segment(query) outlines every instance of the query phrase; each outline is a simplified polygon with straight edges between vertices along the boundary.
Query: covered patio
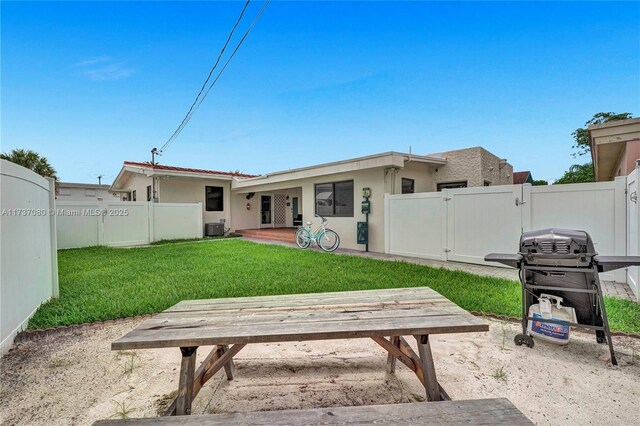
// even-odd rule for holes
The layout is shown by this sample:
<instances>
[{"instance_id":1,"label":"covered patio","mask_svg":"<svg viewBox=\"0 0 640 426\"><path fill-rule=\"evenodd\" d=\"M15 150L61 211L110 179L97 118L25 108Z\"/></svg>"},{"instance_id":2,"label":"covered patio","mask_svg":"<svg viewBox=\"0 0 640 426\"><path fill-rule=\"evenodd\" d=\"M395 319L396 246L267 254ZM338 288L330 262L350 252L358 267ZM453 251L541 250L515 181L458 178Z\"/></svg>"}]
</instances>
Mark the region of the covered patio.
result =
<instances>
[{"instance_id":1,"label":"covered patio","mask_svg":"<svg viewBox=\"0 0 640 426\"><path fill-rule=\"evenodd\" d=\"M271 240L292 243L294 242L296 227L286 227L282 228L273 228L251 229L236 230L236 233L241 235L244 237L266 240Z\"/></svg>"}]
</instances>

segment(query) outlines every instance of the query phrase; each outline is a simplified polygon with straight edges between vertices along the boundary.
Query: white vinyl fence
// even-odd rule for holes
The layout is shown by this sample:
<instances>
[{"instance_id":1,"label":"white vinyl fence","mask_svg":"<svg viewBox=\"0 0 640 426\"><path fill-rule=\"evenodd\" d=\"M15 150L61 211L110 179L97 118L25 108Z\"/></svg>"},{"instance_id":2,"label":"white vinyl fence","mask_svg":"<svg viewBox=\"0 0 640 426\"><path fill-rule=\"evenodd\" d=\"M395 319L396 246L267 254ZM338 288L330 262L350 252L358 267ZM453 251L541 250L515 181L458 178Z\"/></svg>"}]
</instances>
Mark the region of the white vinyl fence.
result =
<instances>
[{"instance_id":1,"label":"white vinyl fence","mask_svg":"<svg viewBox=\"0 0 640 426\"><path fill-rule=\"evenodd\" d=\"M640 256L640 212L638 194L640 191L640 167L638 167L627 177L627 223L628 229L627 254L633 256ZM631 288L640 301L640 267L632 267L627 269L627 283Z\"/></svg>"},{"instance_id":2,"label":"white vinyl fence","mask_svg":"<svg viewBox=\"0 0 640 426\"><path fill-rule=\"evenodd\" d=\"M41 304L51 298L58 296L58 281L55 215L50 214L54 205L55 191L54 182L46 179L27 169L5 160L0 160L0 208L2 212L0 219L1 246L0 251L0 333L1 341L0 350L3 355L10 347L17 333L26 328L29 319Z\"/></svg>"},{"instance_id":3,"label":"white vinyl fence","mask_svg":"<svg viewBox=\"0 0 640 426\"><path fill-rule=\"evenodd\" d=\"M440 192L385 196L385 253L479 264L484 264L484 255L494 252L512 253L518 251L520 234L529 230L552 227L586 230L592 237L599 253L609 255L627 255L626 197L625 192L626 176L612 182L534 187L528 184L453 189ZM625 282L625 271L603 274L603 279Z\"/></svg>"},{"instance_id":4,"label":"white vinyl fence","mask_svg":"<svg viewBox=\"0 0 640 426\"><path fill-rule=\"evenodd\" d=\"M198 203L162 203L114 201L91 202L58 201L56 204L58 248L77 248L102 245L116 247L143 245L156 241L172 239L190 239L203 238L202 204Z\"/></svg>"}]
</instances>

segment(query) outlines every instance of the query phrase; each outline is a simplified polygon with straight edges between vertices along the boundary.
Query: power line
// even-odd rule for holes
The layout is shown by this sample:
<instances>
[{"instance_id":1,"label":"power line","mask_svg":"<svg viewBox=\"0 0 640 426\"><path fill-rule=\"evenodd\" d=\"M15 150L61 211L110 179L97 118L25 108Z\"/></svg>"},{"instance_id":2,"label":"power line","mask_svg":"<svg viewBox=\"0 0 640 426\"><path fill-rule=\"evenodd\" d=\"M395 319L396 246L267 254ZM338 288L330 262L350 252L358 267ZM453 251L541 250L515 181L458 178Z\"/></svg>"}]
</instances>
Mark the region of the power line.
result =
<instances>
[{"instance_id":1,"label":"power line","mask_svg":"<svg viewBox=\"0 0 640 426\"><path fill-rule=\"evenodd\" d=\"M207 77L185 116L180 124L171 136L165 143L160 150L161 153L171 141L177 137L188 121L188 117L192 114L195 106L208 83L214 71L218 65L234 33L242 19L251 1L252 0L247 0L239 16L231 30L215 62L213 66L210 70Z\"/></svg>"},{"instance_id":2,"label":"power line","mask_svg":"<svg viewBox=\"0 0 640 426\"><path fill-rule=\"evenodd\" d=\"M267 0L259 12L256 16L238 44L210 86L205 93L203 97L198 106L202 103L207 96L210 91L216 83L228 65L231 60L239 49L242 44L262 15L270 1L271 0Z\"/></svg>"},{"instance_id":3,"label":"power line","mask_svg":"<svg viewBox=\"0 0 640 426\"><path fill-rule=\"evenodd\" d=\"M266 0L262 7L251 23L220 71L204 93L203 97L200 97L206 85L209 81L213 73L220 61L222 55L226 49L230 39L243 16L246 9L251 0L247 0L239 18L232 30L215 64L212 68L206 80L197 96L183 120L174 133L165 143L157 153L162 154L168 147L179 135L188 123L195 112L200 106L229 64L231 60L235 55L249 34L255 26L261 17L271 0Z\"/></svg>"}]
</instances>

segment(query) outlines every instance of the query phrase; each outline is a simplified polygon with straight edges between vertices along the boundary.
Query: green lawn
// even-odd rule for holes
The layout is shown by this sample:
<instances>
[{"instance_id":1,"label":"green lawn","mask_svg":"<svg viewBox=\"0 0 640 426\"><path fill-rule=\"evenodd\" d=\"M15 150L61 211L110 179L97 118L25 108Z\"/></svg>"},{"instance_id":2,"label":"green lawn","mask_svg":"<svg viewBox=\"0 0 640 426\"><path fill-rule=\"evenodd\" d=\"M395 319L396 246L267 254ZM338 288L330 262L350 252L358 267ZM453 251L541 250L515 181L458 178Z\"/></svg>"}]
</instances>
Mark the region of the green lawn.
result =
<instances>
[{"instance_id":1,"label":"green lawn","mask_svg":"<svg viewBox=\"0 0 640 426\"><path fill-rule=\"evenodd\" d=\"M503 315L520 316L520 287L517 282L501 279L477 276L467 273L398 262L381 261L353 256L342 256L278 246L266 245L231 239L224 241L194 242L160 245L146 248L116 249L100 247L59 251L60 297L42 306L28 324L30 329L35 329L97 321L159 312L184 299L212 298L388 288L399 287L429 286L465 309ZM607 307L612 329L640 333L640 304L615 299L607 299Z\"/></svg>"}]
</instances>

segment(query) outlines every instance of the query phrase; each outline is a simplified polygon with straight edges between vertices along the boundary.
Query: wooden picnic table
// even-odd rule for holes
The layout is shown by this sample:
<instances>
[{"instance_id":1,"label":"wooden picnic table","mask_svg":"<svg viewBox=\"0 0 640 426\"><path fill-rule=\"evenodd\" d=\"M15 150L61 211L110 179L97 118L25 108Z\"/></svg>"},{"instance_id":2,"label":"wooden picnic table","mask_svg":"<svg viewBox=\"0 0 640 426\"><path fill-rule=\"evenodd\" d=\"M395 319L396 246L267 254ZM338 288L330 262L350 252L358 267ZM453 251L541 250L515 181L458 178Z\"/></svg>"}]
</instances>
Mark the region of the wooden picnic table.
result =
<instances>
[{"instance_id":1,"label":"wooden picnic table","mask_svg":"<svg viewBox=\"0 0 640 426\"><path fill-rule=\"evenodd\" d=\"M437 380L429 339L429 335L436 334L488 331L488 325L430 288L410 288L235 298L182 301L154 317L146 320L128 334L112 343L112 350L150 349L155 348L180 348L182 357L177 396L167 411L167 415L190 415L192 402L202 386L218 371L224 367L228 379L232 380L234 376L233 358L246 344L338 339L371 338L388 352L387 370L393 374L397 359L413 371L424 385L428 401L446 400L450 399ZM215 346L197 369L196 354L198 346ZM403 336L415 336L419 354L416 354Z\"/></svg>"}]
</instances>

